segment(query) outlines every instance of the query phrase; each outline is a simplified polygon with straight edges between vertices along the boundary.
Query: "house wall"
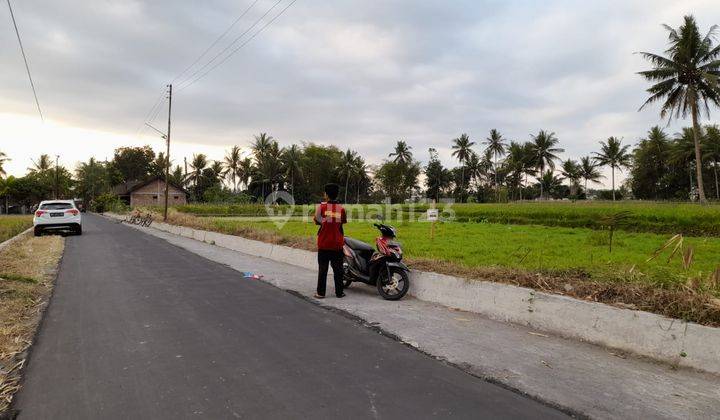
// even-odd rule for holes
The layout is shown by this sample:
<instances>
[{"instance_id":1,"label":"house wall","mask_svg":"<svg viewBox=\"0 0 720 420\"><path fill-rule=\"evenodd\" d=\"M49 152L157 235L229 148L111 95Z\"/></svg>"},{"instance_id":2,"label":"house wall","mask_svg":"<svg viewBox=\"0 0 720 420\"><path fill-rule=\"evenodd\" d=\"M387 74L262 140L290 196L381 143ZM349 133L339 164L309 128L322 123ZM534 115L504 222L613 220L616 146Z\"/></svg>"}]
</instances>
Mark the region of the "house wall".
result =
<instances>
[{"instance_id":1,"label":"house wall","mask_svg":"<svg viewBox=\"0 0 720 420\"><path fill-rule=\"evenodd\" d=\"M130 206L141 206L164 205L164 196L165 184L162 180L157 180L131 193L130 198ZM168 205L179 205L187 203L187 198L184 192L170 185L169 190Z\"/></svg>"}]
</instances>

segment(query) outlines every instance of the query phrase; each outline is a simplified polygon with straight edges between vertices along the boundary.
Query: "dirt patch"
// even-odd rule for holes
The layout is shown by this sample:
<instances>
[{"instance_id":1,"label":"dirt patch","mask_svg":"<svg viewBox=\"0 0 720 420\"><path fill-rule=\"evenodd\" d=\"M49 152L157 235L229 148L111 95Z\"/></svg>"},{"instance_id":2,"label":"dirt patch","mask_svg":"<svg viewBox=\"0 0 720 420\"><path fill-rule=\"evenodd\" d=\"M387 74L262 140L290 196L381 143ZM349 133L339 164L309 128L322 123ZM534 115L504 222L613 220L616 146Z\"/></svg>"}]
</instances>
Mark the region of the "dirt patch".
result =
<instances>
[{"instance_id":1,"label":"dirt patch","mask_svg":"<svg viewBox=\"0 0 720 420\"><path fill-rule=\"evenodd\" d=\"M34 237L27 235L0 252L0 418L10 405L14 394L19 388L20 374L26 358L26 350L31 344L42 313L48 302L57 268L64 246L64 239L59 236Z\"/></svg>"},{"instance_id":2,"label":"dirt patch","mask_svg":"<svg viewBox=\"0 0 720 420\"><path fill-rule=\"evenodd\" d=\"M597 276L592 277L581 270L567 271L529 271L499 267L469 267L443 260L421 259L408 259L408 264L414 269L429 271L471 279L497 282L531 288L540 291L573 297L579 299L607 304L628 309L641 310L713 327L720 327L720 300L713 293L720 291L720 271L707 278L696 278L679 285L674 283L652 284L631 281L633 273L609 273L600 280ZM168 222L172 224L238 236L254 240L314 251L316 247L314 238L288 237L272 232L249 227L219 228L209 220L173 211L168 214Z\"/></svg>"}]
</instances>

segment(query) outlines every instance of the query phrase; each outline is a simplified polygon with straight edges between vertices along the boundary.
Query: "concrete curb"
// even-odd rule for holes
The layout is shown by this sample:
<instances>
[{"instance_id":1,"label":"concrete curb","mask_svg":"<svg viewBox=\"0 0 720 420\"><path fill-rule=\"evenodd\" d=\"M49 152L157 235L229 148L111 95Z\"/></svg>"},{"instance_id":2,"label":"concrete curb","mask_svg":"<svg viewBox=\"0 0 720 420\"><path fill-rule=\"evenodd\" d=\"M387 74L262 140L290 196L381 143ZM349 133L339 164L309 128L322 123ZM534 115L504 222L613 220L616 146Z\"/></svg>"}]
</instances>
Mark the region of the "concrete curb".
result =
<instances>
[{"instance_id":1,"label":"concrete curb","mask_svg":"<svg viewBox=\"0 0 720 420\"><path fill-rule=\"evenodd\" d=\"M27 234L33 230L32 226L24 231L5 241L1 243L0 244L0 251L1 251L13 243L18 240L23 236Z\"/></svg>"},{"instance_id":2,"label":"concrete curb","mask_svg":"<svg viewBox=\"0 0 720 420\"><path fill-rule=\"evenodd\" d=\"M495 320L519 324L557 335L626 351L676 365L688 367L720 375L720 329L669 318L643 311L632 310L545 293L526 288L499 283L472 280L430 272L412 271L410 295L422 300L453 308L481 314ZM311 270L316 268L316 256L313 252L251 240L240 237L167 224L154 221L152 228L205 242L254 256L266 258ZM105 214L117 220L122 216Z\"/></svg>"}]
</instances>

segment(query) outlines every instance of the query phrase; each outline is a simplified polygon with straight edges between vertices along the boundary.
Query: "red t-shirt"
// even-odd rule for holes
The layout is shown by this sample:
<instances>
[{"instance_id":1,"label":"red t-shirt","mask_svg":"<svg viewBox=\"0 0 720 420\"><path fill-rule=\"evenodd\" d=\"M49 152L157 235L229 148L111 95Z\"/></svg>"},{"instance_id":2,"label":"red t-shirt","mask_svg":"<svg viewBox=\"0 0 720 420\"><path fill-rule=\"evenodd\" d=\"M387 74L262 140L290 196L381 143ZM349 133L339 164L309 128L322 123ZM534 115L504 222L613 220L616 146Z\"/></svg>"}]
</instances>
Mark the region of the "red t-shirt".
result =
<instances>
[{"instance_id":1,"label":"red t-shirt","mask_svg":"<svg viewBox=\"0 0 720 420\"><path fill-rule=\"evenodd\" d=\"M318 232L317 246L319 250L342 250L344 243L344 234L342 225L347 222L345 209L337 202L323 202L317 206L315 217L315 223L321 226Z\"/></svg>"}]
</instances>

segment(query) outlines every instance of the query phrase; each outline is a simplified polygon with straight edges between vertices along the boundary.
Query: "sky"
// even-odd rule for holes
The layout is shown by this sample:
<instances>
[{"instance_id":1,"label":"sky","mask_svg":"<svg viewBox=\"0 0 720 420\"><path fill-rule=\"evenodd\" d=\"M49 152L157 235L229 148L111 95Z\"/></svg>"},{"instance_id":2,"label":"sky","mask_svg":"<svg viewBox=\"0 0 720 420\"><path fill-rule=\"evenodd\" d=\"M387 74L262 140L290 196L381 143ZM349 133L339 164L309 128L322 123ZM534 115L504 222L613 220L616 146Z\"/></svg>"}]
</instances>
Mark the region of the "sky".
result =
<instances>
[{"instance_id":1,"label":"sky","mask_svg":"<svg viewBox=\"0 0 720 420\"><path fill-rule=\"evenodd\" d=\"M662 23L677 27L686 13L695 15L703 31L720 21L718 0L652 1L522 1L298 0L271 24L270 20L293 0L151 0L14 0L13 7L46 121L40 122L7 6L0 7L0 147L12 160L5 165L6 172L20 177L41 153L59 156L60 163L71 168L92 156L101 160L112 157L114 148L149 144L158 152L164 149L164 140L142 124L169 82L174 82L171 155L175 164L200 152L218 160L233 144L247 149L254 135L266 131L284 145L306 141L355 149L374 165L386 158L399 138L408 141L417 159L426 163L430 146L437 149L445 165L458 165L451 156L451 140L467 132L480 152L490 129L498 129L507 140L525 141L542 129L555 132L565 150L562 158L578 158L598 150L598 142L614 135L633 145L655 124L666 125L656 105L639 112L648 84L635 73L650 67L635 51L663 52L668 38ZM225 55L204 66L256 21L260 22L226 51L226 55L269 22L262 32L201 79L188 84L224 59ZM250 5L249 11L190 71L184 72ZM167 102L162 102L152 124L164 131L167 126ZM675 134L684 122L671 123L665 130ZM709 122L719 122L717 109Z\"/></svg>"}]
</instances>

